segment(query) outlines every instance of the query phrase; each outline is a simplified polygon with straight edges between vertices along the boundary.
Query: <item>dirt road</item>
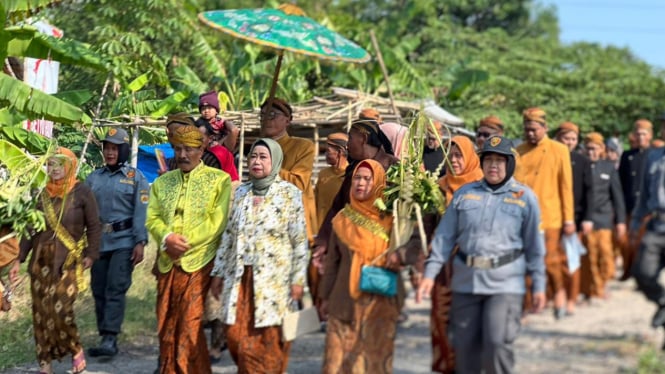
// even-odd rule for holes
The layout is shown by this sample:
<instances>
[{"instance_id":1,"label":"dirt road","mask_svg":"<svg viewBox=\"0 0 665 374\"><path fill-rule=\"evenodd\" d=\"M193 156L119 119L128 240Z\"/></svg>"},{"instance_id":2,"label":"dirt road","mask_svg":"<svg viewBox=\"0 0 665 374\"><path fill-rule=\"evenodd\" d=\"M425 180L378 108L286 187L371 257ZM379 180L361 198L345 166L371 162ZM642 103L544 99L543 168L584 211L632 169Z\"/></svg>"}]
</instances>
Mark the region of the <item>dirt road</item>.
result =
<instances>
[{"instance_id":1,"label":"dirt road","mask_svg":"<svg viewBox=\"0 0 665 374\"><path fill-rule=\"evenodd\" d=\"M611 299L589 306L580 307L574 315L556 322L550 312L529 316L516 343L517 373L626 373L635 372L639 353L651 347L659 348L663 338L663 331L650 329L648 321L656 308L647 302L635 289L634 282L611 283ZM429 303L416 305L410 297L407 302L410 319L399 329L394 364L395 373L430 373ZM156 366L157 352L154 336L147 336L141 345L121 346L121 353L112 360L104 361L88 358L88 374L122 373L152 374ZM321 332L298 339L293 346L288 373L308 374L320 372L324 336ZM229 355L225 354L222 362L214 366L213 373L232 373L236 371ZM35 372L35 364L29 363L23 366L3 371L7 374ZM67 373L71 370L69 361L55 365L56 373Z\"/></svg>"}]
</instances>

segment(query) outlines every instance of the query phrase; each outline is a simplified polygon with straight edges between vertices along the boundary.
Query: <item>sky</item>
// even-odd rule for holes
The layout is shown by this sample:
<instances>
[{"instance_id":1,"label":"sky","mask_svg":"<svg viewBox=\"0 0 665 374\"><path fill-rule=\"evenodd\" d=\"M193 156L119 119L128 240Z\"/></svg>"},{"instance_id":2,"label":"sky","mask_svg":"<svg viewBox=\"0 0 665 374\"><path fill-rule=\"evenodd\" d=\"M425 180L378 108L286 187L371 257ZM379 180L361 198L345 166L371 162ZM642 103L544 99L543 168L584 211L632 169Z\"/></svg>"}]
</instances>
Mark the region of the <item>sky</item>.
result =
<instances>
[{"instance_id":1,"label":"sky","mask_svg":"<svg viewBox=\"0 0 665 374\"><path fill-rule=\"evenodd\" d=\"M542 4L556 6L560 25L560 39L565 43L584 41L630 48L635 55L655 67L665 69L665 0L541 0Z\"/></svg>"}]
</instances>

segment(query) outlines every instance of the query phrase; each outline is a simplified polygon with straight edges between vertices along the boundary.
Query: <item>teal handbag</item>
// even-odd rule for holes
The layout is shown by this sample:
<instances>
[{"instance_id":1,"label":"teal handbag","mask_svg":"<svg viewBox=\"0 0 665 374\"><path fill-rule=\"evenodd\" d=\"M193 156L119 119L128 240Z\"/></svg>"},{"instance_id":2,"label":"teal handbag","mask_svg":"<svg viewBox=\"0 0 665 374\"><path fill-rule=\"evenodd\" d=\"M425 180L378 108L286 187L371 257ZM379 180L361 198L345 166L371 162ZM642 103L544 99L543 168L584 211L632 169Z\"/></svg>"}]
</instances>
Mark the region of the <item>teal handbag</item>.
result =
<instances>
[{"instance_id":1,"label":"teal handbag","mask_svg":"<svg viewBox=\"0 0 665 374\"><path fill-rule=\"evenodd\" d=\"M397 273L387 269L378 267L365 265L361 268L360 289L363 292L381 295L391 297L397 295L397 287L398 275Z\"/></svg>"}]
</instances>

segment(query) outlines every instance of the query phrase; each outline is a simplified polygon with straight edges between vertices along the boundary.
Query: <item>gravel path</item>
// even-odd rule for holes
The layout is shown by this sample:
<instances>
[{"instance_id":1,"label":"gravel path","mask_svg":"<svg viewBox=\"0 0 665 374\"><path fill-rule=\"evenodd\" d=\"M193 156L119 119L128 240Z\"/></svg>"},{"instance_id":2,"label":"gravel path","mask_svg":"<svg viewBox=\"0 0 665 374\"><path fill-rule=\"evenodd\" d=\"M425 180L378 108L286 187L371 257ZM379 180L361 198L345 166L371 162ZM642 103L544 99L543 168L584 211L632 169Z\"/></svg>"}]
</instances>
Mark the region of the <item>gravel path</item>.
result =
<instances>
[{"instance_id":1,"label":"gravel path","mask_svg":"<svg viewBox=\"0 0 665 374\"><path fill-rule=\"evenodd\" d=\"M649 327L650 318L656 308L635 291L634 282L611 283L611 299L579 308L575 314L561 321L555 321L550 312L529 316L516 343L517 373L632 373L636 370L639 353L650 347L658 348L663 340L663 330L654 330ZM411 297L407 301L410 319L399 329L394 364L395 373L430 373L429 303L416 305ZM91 358L88 362L88 374L123 373L150 374L154 371L157 358L155 337L145 337L142 345L121 346L121 353L109 362ZM288 373L308 374L320 372L324 336L321 332L298 339L293 345ZM236 370L227 352L221 362L213 367L213 373L232 373ZM8 374L35 372L35 364L29 364L2 372ZM55 366L56 373L69 373L71 368L67 360Z\"/></svg>"}]
</instances>

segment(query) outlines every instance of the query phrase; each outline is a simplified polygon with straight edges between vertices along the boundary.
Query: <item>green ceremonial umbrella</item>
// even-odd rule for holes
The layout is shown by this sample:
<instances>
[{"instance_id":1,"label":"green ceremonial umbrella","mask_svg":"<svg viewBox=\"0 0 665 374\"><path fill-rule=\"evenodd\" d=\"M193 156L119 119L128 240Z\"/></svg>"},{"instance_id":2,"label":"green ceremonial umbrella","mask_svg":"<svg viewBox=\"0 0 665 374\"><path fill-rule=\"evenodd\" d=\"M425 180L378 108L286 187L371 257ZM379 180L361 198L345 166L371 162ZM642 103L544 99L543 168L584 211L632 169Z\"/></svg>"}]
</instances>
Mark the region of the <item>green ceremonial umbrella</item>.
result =
<instances>
[{"instance_id":1,"label":"green ceremonial umbrella","mask_svg":"<svg viewBox=\"0 0 665 374\"><path fill-rule=\"evenodd\" d=\"M283 4L277 9L253 9L219 10L203 12L199 14L199 19L207 25L238 38L244 39L257 44L277 49L278 53L278 59L270 91L269 100L273 99L281 66L284 50L315 57L320 59L358 63L364 63L370 60L370 55L361 47L304 15L303 11L295 5Z\"/></svg>"}]
</instances>

